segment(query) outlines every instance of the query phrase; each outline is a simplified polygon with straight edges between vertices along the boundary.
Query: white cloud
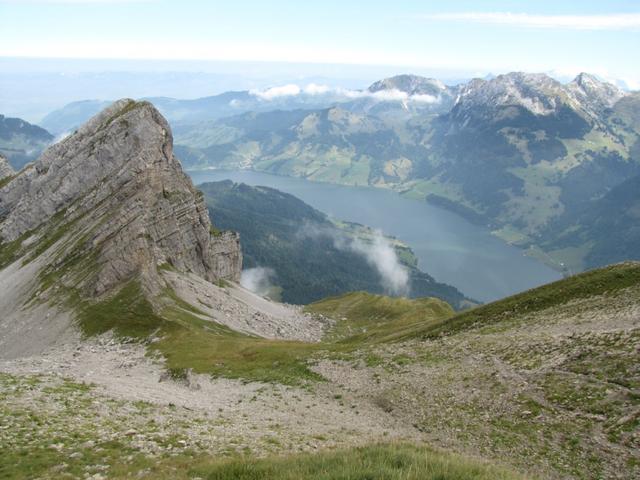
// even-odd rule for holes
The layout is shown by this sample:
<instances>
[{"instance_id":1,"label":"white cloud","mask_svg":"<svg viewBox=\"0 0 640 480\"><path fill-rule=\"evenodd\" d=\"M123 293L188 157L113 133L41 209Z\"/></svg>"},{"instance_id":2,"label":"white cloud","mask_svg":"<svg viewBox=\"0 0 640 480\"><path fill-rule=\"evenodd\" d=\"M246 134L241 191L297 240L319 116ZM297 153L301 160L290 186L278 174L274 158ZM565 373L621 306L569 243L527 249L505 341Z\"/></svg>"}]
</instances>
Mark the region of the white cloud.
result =
<instances>
[{"instance_id":1,"label":"white cloud","mask_svg":"<svg viewBox=\"0 0 640 480\"><path fill-rule=\"evenodd\" d=\"M421 103L436 103L439 101L439 97L425 94L420 94L410 95L405 92L395 89L390 89L388 90L381 90L373 93L369 92L366 92L366 96L370 96L375 99L382 101L411 101Z\"/></svg>"},{"instance_id":2,"label":"white cloud","mask_svg":"<svg viewBox=\"0 0 640 480\"><path fill-rule=\"evenodd\" d=\"M241 278L240 282L242 286L255 293L261 296L267 297L274 294L276 292L277 288L274 282L277 275L274 269L262 267L256 267L254 268L246 269L241 272Z\"/></svg>"},{"instance_id":3,"label":"white cloud","mask_svg":"<svg viewBox=\"0 0 640 480\"><path fill-rule=\"evenodd\" d=\"M294 84L289 84L281 86L273 87L263 90L255 90L257 89L249 90L251 94L260 98L267 101L272 100L276 98L290 96L296 96L301 93L300 87Z\"/></svg>"},{"instance_id":4,"label":"white cloud","mask_svg":"<svg viewBox=\"0 0 640 480\"><path fill-rule=\"evenodd\" d=\"M313 83L312 83L304 87L304 92L310 95L317 95L329 93L332 91L332 88L326 85L320 85Z\"/></svg>"},{"instance_id":5,"label":"white cloud","mask_svg":"<svg viewBox=\"0 0 640 480\"><path fill-rule=\"evenodd\" d=\"M380 230L374 230L371 238L367 240L348 236L342 232L312 223L307 223L296 233L302 237L329 237L333 242L335 248L344 251L351 251L361 256L375 269L379 276L381 285L388 294L407 296L411 289L409 271L407 267L400 262L395 249L391 242L386 238Z\"/></svg>"},{"instance_id":6,"label":"white cloud","mask_svg":"<svg viewBox=\"0 0 640 480\"><path fill-rule=\"evenodd\" d=\"M383 287L390 293L404 296L408 295L410 289L408 269L400 263L395 250L388 240L384 237L380 231L376 231L373 239L371 243L366 243L356 238L350 245L350 249L364 256L368 263L375 268L380 276Z\"/></svg>"},{"instance_id":7,"label":"white cloud","mask_svg":"<svg viewBox=\"0 0 640 480\"><path fill-rule=\"evenodd\" d=\"M337 97L343 97L347 99L370 98L380 101L394 101L407 102L430 103L436 103L440 101L439 97L423 94L410 95L405 92L395 89L382 90L374 92L366 90L354 90L311 83L303 87L293 84L272 87L261 90L256 89L250 90L250 94L266 101L271 101L277 98L295 96L302 94L313 96L318 95L333 95Z\"/></svg>"},{"instance_id":8,"label":"white cloud","mask_svg":"<svg viewBox=\"0 0 640 480\"><path fill-rule=\"evenodd\" d=\"M461 12L457 13L443 13L420 15L421 19L436 21L450 21L513 26L531 28L546 28L588 30L607 30L640 29L640 13L603 14L599 15L546 15L519 13L499 12L484 13L477 12Z\"/></svg>"}]
</instances>

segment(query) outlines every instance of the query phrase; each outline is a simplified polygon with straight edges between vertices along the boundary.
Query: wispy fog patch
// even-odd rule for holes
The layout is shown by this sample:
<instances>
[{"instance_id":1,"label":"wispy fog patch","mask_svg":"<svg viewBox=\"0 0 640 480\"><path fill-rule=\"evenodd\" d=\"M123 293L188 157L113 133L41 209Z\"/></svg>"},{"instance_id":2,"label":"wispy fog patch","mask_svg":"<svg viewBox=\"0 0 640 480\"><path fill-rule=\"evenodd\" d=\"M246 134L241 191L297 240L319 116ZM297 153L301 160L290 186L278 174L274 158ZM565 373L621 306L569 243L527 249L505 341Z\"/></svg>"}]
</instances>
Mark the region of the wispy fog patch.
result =
<instances>
[{"instance_id":1,"label":"wispy fog patch","mask_svg":"<svg viewBox=\"0 0 640 480\"><path fill-rule=\"evenodd\" d=\"M278 287L274 284L274 280L276 277L276 273L272 268L258 267L242 270L240 282L242 286L255 293L261 296L270 296Z\"/></svg>"},{"instance_id":2,"label":"wispy fog patch","mask_svg":"<svg viewBox=\"0 0 640 480\"><path fill-rule=\"evenodd\" d=\"M407 296L410 292L410 278L408 268L400 262L395 249L391 242L386 238L380 230L375 230L371 239L353 238L339 231L331 229L315 224L307 223L298 234L304 237L328 237L333 241L334 247L340 250L353 252L363 257L379 273L381 285L386 292L393 295Z\"/></svg>"},{"instance_id":3,"label":"wispy fog patch","mask_svg":"<svg viewBox=\"0 0 640 480\"><path fill-rule=\"evenodd\" d=\"M368 98L378 101L416 102L417 103L430 104L439 103L441 100L439 96L420 94L411 95L407 93L397 89L380 90L375 92L371 92L367 90L355 90L338 87L333 87L312 83L303 87L293 84L273 87L261 90L250 90L250 94L264 101L271 101L285 97L292 97L300 95L316 96L321 95L330 95L347 100L351 99Z\"/></svg>"},{"instance_id":4,"label":"wispy fog patch","mask_svg":"<svg viewBox=\"0 0 640 480\"><path fill-rule=\"evenodd\" d=\"M72 134L72 131L66 131L56 136L53 141L52 144L56 144L60 142L68 137Z\"/></svg>"},{"instance_id":5,"label":"wispy fog patch","mask_svg":"<svg viewBox=\"0 0 640 480\"><path fill-rule=\"evenodd\" d=\"M388 240L384 237L380 231L376 231L371 243L356 239L351 242L350 247L352 250L363 255L366 259L378 272L381 278L383 286L386 290L392 294L406 296L409 292L409 274L407 268L400 263L394 248Z\"/></svg>"}]
</instances>

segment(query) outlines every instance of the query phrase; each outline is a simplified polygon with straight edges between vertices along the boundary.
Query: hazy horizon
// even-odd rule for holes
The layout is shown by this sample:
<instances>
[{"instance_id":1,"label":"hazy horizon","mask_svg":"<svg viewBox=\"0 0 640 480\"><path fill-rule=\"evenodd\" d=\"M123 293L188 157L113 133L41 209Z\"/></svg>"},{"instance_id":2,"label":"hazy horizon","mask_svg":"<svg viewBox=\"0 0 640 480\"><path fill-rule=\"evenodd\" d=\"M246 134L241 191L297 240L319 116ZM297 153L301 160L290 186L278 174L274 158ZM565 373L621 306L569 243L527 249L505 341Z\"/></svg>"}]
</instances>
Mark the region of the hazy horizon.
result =
<instances>
[{"instance_id":1,"label":"hazy horizon","mask_svg":"<svg viewBox=\"0 0 640 480\"><path fill-rule=\"evenodd\" d=\"M216 95L228 91L257 90L294 84L302 88L309 84L357 90L366 88L374 82L383 78L401 74L413 74L438 79L449 85L455 85L476 78L485 78L515 71L508 69L504 71L424 68L408 66L320 64L312 63L223 61L95 59L39 58L20 58L0 57L0 114L21 118L37 124L47 114L72 102L84 100L113 100L124 97L170 97L182 99L192 99ZM545 73L562 82L571 81L575 75L554 71L534 72ZM627 89L631 87L620 80L603 78Z\"/></svg>"},{"instance_id":2,"label":"hazy horizon","mask_svg":"<svg viewBox=\"0 0 640 480\"><path fill-rule=\"evenodd\" d=\"M481 3L463 0L445 4L407 0L390 4L380 1L303 3L281 0L266 3L253 0L230 3L226 2L147 0L0 0L0 112L34 121L72 101L87 99L108 100L123 97L167 96L185 99L214 95L226 91L268 87L294 83L314 83L361 90L378 79L402 73L411 73L440 79L449 84L512 71L545 72L565 82L585 71L630 90L640 89L640 65L628 59L640 42L640 9L634 1L563 3L544 0L536 2L488 1Z\"/></svg>"}]
</instances>

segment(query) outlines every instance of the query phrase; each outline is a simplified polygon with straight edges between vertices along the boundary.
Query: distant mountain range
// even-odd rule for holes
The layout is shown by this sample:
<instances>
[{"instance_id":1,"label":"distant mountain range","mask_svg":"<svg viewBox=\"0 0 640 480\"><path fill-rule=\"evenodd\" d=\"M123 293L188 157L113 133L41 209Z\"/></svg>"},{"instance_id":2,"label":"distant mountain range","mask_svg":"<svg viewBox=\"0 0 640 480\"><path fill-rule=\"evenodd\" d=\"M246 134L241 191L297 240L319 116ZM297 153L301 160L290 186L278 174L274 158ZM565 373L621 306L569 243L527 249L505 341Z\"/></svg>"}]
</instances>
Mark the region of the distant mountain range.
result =
<instances>
[{"instance_id":1,"label":"distant mountain range","mask_svg":"<svg viewBox=\"0 0 640 480\"><path fill-rule=\"evenodd\" d=\"M36 159L49 144L53 141L54 137L47 131L39 126L33 125L19 118L8 118L0 114L0 154L7 158L11 164L16 169L20 169L28 162Z\"/></svg>"},{"instance_id":2,"label":"distant mountain range","mask_svg":"<svg viewBox=\"0 0 640 480\"><path fill-rule=\"evenodd\" d=\"M627 196L615 193L617 187L640 174L640 92L627 92L584 72L568 83L561 83L544 74L511 73L486 79L477 79L452 87L433 79L410 75L400 75L375 82L367 90L349 90L310 85L304 88L288 85L257 91L230 92L194 100L163 98L150 99L171 122L176 139L176 150L188 168L246 168L347 185L368 185L391 188L407 196L449 208L475 222L489 225L499 237L526 248L554 267L575 271L607 263L617 256L592 233L597 231L595 216L614 197L626 202ZM106 105L100 101L76 102L49 114L41 124L55 134L69 131ZM634 223L620 223L615 231L628 240ZM640 248L630 243L626 255L640 259ZM621 211L634 213L632 204L615 205Z\"/></svg>"},{"instance_id":3,"label":"distant mountain range","mask_svg":"<svg viewBox=\"0 0 640 480\"><path fill-rule=\"evenodd\" d=\"M400 110L420 112L445 111L452 105L455 89L446 86L437 80L410 75L402 75L375 83L365 90L354 90L311 84L301 88L294 84L260 90L232 91L213 96L187 100L164 97L148 97L143 99L153 103L170 122L174 126L218 119L248 112L268 112L276 110L319 109L338 104L344 104L346 109L376 113L387 112L388 108L395 109L400 105ZM72 130L103 109L112 102L101 100L84 100L71 103L45 116L39 125L56 134L60 134Z\"/></svg>"},{"instance_id":4,"label":"distant mountain range","mask_svg":"<svg viewBox=\"0 0 640 480\"><path fill-rule=\"evenodd\" d=\"M588 205L597 201L622 182L640 174L638 105L640 93L627 93L590 75L582 74L569 84L562 84L545 75L514 73L487 80L474 80L458 88L444 88L437 106L448 111L415 111L415 101L390 100L380 101L378 107L362 108L362 100L321 109L250 113L176 129L176 147L189 167L247 168L348 185L371 185L394 189L410 197L427 200L452 209L474 221L488 224L501 238L522 246L554 266L574 271L607 263L596 260L587 242L571 248L556 248L560 220L575 217ZM410 99L416 83L398 79L390 79L377 86L388 85L392 92L401 87ZM635 247L630 258L640 258L640 247ZM543 254L538 249L542 244L547 248Z\"/></svg>"}]
</instances>

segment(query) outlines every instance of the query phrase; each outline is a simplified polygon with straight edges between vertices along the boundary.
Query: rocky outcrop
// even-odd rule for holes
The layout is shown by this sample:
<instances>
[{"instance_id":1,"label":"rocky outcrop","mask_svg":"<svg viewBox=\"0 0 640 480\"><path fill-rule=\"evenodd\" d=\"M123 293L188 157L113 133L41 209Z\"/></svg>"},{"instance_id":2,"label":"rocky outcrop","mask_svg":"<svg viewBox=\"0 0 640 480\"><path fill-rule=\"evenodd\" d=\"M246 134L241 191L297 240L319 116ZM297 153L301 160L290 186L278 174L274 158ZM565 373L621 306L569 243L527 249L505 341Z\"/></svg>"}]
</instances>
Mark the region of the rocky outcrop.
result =
<instances>
[{"instance_id":1,"label":"rocky outcrop","mask_svg":"<svg viewBox=\"0 0 640 480\"><path fill-rule=\"evenodd\" d=\"M619 100L625 96L625 92L613 84L601 81L594 76L586 73L580 73L572 82L567 85L567 88L580 103L586 106L592 111L598 113L602 113L605 109L610 108Z\"/></svg>"},{"instance_id":2,"label":"rocky outcrop","mask_svg":"<svg viewBox=\"0 0 640 480\"><path fill-rule=\"evenodd\" d=\"M81 278L82 288L93 296L100 295L134 277L139 277L146 292L157 293L165 286L157 269L161 267L195 274L211 282L223 279L239 281L241 267L241 255L238 235L232 232L214 233L202 195L193 186L173 154L172 134L166 119L149 103L124 99L116 102L90 120L71 136L49 148L36 162L27 166L20 175L0 189L0 241L36 244L56 240L46 251L52 252L51 266L69 264L69 256L90 258L90 264Z\"/></svg>"},{"instance_id":3,"label":"rocky outcrop","mask_svg":"<svg viewBox=\"0 0 640 480\"><path fill-rule=\"evenodd\" d=\"M13 169L6 158L1 155L0 156L0 180L4 179L11 176L15 174L14 170Z\"/></svg>"}]
</instances>

